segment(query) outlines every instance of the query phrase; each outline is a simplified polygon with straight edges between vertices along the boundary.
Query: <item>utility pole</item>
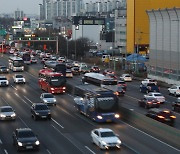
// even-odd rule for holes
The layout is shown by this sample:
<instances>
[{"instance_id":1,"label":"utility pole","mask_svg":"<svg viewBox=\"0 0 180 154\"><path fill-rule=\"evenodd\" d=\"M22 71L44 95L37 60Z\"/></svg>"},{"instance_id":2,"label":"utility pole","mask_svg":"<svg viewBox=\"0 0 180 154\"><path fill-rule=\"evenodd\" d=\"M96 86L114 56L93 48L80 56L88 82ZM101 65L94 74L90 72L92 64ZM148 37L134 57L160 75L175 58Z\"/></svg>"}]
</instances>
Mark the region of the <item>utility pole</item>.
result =
<instances>
[{"instance_id":1,"label":"utility pole","mask_svg":"<svg viewBox=\"0 0 180 154\"><path fill-rule=\"evenodd\" d=\"M56 53L58 56L58 36L56 36Z\"/></svg>"}]
</instances>

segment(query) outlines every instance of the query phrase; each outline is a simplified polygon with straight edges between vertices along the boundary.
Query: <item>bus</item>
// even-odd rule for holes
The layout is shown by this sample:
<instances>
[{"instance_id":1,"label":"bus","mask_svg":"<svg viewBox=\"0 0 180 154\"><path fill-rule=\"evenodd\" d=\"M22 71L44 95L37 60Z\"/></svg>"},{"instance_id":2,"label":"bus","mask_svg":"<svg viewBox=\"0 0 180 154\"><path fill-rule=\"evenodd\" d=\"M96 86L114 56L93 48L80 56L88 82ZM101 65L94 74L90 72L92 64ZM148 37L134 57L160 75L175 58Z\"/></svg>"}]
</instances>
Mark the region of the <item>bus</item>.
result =
<instances>
[{"instance_id":1,"label":"bus","mask_svg":"<svg viewBox=\"0 0 180 154\"><path fill-rule=\"evenodd\" d=\"M31 57L30 52L20 52L20 56L23 60L25 64L31 64Z\"/></svg>"},{"instance_id":2,"label":"bus","mask_svg":"<svg viewBox=\"0 0 180 154\"><path fill-rule=\"evenodd\" d=\"M46 61L45 60L44 66L48 68L53 70L54 72L58 72L63 74L64 77L66 77L66 64L54 61L48 61L50 60Z\"/></svg>"},{"instance_id":3,"label":"bus","mask_svg":"<svg viewBox=\"0 0 180 154\"><path fill-rule=\"evenodd\" d=\"M82 78L82 82L85 83L85 82L93 84L99 86L103 87L107 85L117 85L117 80L112 78L107 77L102 74L98 73L86 73Z\"/></svg>"},{"instance_id":4,"label":"bus","mask_svg":"<svg viewBox=\"0 0 180 154\"><path fill-rule=\"evenodd\" d=\"M38 83L41 89L49 93L55 94L60 93L65 93L66 91L66 79L63 75L63 74L58 72L54 72L50 69L46 68L39 71L39 78Z\"/></svg>"},{"instance_id":5,"label":"bus","mask_svg":"<svg viewBox=\"0 0 180 154\"><path fill-rule=\"evenodd\" d=\"M117 121L120 117L119 113L118 112L118 97L110 90L109 90L102 88L97 87L93 85L80 85L75 87L75 94L80 95L74 98L75 104L77 111L83 114L88 117L94 121L99 122L117 122Z\"/></svg>"},{"instance_id":6,"label":"bus","mask_svg":"<svg viewBox=\"0 0 180 154\"><path fill-rule=\"evenodd\" d=\"M9 57L9 69L13 71L24 71L24 63L22 58L14 56L15 57Z\"/></svg>"}]
</instances>

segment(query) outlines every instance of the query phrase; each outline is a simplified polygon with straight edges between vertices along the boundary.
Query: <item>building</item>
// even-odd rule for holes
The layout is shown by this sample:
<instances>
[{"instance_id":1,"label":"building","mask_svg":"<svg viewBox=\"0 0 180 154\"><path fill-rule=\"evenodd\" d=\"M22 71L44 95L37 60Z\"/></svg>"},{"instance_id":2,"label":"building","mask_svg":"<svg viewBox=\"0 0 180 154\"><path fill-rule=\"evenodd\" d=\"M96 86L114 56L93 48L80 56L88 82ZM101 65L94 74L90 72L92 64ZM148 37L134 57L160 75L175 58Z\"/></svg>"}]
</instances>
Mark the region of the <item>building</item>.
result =
<instances>
[{"instance_id":1,"label":"building","mask_svg":"<svg viewBox=\"0 0 180 154\"><path fill-rule=\"evenodd\" d=\"M163 9L153 10L148 10L147 13L149 17L150 27L150 58L149 62L148 73L149 77L155 78L159 80L164 81L170 84L180 84L180 31L180 6L179 4L179 8Z\"/></svg>"},{"instance_id":2,"label":"building","mask_svg":"<svg viewBox=\"0 0 180 154\"><path fill-rule=\"evenodd\" d=\"M25 15L22 10L21 12L18 8L14 13L14 18L15 20L19 19L23 19L25 16Z\"/></svg>"},{"instance_id":3,"label":"building","mask_svg":"<svg viewBox=\"0 0 180 154\"><path fill-rule=\"evenodd\" d=\"M157 0L159 1L151 0L127 0L127 52L129 53L140 52L146 54L144 53L148 52L149 40L149 24L148 15L146 14L146 10L156 9L167 8L171 8L176 7L180 5L180 1L178 0Z\"/></svg>"}]
</instances>

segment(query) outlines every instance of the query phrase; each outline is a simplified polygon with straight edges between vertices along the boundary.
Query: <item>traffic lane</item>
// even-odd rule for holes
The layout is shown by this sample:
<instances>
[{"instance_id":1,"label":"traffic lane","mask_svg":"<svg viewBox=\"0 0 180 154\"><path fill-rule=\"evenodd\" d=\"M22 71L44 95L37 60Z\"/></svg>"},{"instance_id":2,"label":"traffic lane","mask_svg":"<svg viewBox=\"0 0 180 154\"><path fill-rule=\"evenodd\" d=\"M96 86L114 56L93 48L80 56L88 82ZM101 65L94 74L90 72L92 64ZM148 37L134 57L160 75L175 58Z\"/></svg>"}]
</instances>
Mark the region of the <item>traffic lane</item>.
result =
<instances>
[{"instance_id":1,"label":"traffic lane","mask_svg":"<svg viewBox=\"0 0 180 154\"><path fill-rule=\"evenodd\" d=\"M59 153L57 152L64 153L74 153L72 152L78 153L82 153L80 149L79 149L75 146L66 138L65 138L63 134L57 132L54 125L55 125L54 122L48 121L41 121L37 122L32 120L30 112L30 107L28 103L22 97L18 95L14 95L11 94L10 99L9 97L8 99L11 103L15 98L17 96L18 101L14 101L12 106L15 106L16 113L19 114L19 115L26 125L36 132L43 148L42 150L39 150L43 153L45 150L47 154L48 151L53 151L53 153ZM63 146L58 146L61 145ZM72 148L69 148L70 147Z\"/></svg>"}]
</instances>

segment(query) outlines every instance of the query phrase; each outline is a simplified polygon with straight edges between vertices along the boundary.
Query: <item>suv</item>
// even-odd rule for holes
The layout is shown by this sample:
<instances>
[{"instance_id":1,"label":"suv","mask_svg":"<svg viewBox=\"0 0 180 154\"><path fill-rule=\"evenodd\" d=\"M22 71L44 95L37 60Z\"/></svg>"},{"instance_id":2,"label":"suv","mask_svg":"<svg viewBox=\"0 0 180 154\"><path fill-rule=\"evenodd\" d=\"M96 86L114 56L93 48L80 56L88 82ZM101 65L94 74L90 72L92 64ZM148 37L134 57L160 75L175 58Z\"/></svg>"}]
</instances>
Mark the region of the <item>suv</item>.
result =
<instances>
[{"instance_id":1,"label":"suv","mask_svg":"<svg viewBox=\"0 0 180 154\"><path fill-rule=\"evenodd\" d=\"M159 92L159 87L154 83L146 83L142 84L141 82L140 87L140 92L146 93L153 92Z\"/></svg>"},{"instance_id":2,"label":"suv","mask_svg":"<svg viewBox=\"0 0 180 154\"><path fill-rule=\"evenodd\" d=\"M5 76L0 76L0 86L8 86L9 84L9 82Z\"/></svg>"},{"instance_id":3,"label":"suv","mask_svg":"<svg viewBox=\"0 0 180 154\"><path fill-rule=\"evenodd\" d=\"M172 110L175 111L180 112L180 97L178 97L176 101L172 103Z\"/></svg>"},{"instance_id":4,"label":"suv","mask_svg":"<svg viewBox=\"0 0 180 154\"><path fill-rule=\"evenodd\" d=\"M40 144L40 143L36 136L30 128L18 128L20 129L16 129L13 133L13 145L16 146L17 151L24 150L30 150L34 149L39 150Z\"/></svg>"},{"instance_id":5,"label":"suv","mask_svg":"<svg viewBox=\"0 0 180 154\"><path fill-rule=\"evenodd\" d=\"M35 119L33 120L42 119L47 119L51 120L51 114L49 109L47 105L42 103L34 103L31 108L32 119L33 118Z\"/></svg>"},{"instance_id":6,"label":"suv","mask_svg":"<svg viewBox=\"0 0 180 154\"><path fill-rule=\"evenodd\" d=\"M173 114L170 110L166 109L154 108L152 109L151 109L146 113L146 117L147 116L160 122L173 126L176 118L175 114L174 116Z\"/></svg>"}]
</instances>

